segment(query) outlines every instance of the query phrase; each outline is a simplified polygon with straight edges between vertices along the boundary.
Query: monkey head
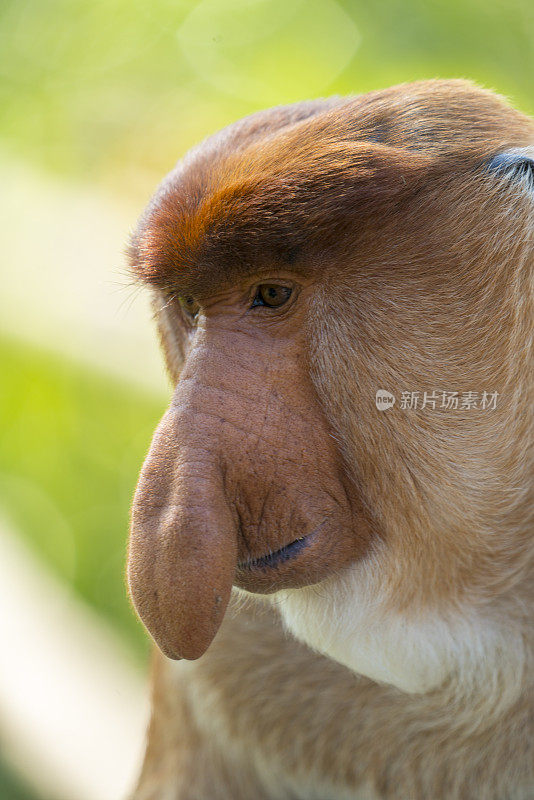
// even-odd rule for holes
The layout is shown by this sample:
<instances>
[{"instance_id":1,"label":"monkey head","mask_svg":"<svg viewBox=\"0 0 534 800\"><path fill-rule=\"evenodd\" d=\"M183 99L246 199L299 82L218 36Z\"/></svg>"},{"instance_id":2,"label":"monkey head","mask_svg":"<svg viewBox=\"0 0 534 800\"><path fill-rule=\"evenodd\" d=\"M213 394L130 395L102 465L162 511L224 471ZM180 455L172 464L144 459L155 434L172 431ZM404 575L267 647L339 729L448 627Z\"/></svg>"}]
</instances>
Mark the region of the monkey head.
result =
<instances>
[{"instance_id":1,"label":"monkey head","mask_svg":"<svg viewBox=\"0 0 534 800\"><path fill-rule=\"evenodd\" d=\"M233 587L275 601L289 630L312 646L360 673L410 691L426 691L454 674L473 675L481 670L490 650L508 664L507 650L524 653L525 610L532 599L533 403L534 124L499 97L463 81L427 81L358 96L300 103L255 114L220 132L190 152L164 180L141 219L129 250L135 274L152 288L156 318L174 392L148 452L133 503L127 579L135 608L157 644L171 658L196 659L205 652L220 626ZM386 390L397 401L385 411L374 402L378 390Z\"/></svg>"}]
</instances>

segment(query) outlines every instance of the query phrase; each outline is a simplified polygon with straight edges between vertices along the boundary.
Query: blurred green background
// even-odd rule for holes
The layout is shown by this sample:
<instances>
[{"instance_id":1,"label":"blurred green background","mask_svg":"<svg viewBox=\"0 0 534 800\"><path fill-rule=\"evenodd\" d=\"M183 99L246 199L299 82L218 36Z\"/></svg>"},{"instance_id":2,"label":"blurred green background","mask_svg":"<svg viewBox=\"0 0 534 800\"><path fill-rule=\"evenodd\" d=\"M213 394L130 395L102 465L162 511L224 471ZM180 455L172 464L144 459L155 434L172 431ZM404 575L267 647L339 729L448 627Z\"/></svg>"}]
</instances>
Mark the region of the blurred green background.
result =
<instances>
[{"instance_id":1,"label":"blurred green background","mask_svg":"<svg viewBox=\"0 0 534 800\"><path fill-rule=\"evenodd\" d=\"M0 24L0 121L3 145L14 154L83 181L104 182L116 192L135 192L140 200L183 151L209 133L243 115L266 106L324 94L361 92L398 82L431 77L469 77L506 94L527 112L533 110L534 4L529 0L338 0L150 0L3 0Z\"/></svg>"},{"instance_id":2,"label":"blurred green background","mask_svg":"<svg viewBox=\"0 0 534 800\"><path fill-rule=\"evenodd\" d=\"M404 81L436 77L467 77L505 94L524 112L534 113L534 3L530 0L238 0L0 0L0 162L10 179L2 183L5 207L11 206L10 185L23 192L13 257L3 256L3 284L19 286L20 292L8 295L0 321L0 509L16 531L61 579L110 623L143 664L148 644L127 603L123 576L129 502L151 432L166 403L164 380L143 379L145 364L125 331L123 360L136 366L137 380L113 373L105 359L105 346L87 359L85 346L74 347L66 354L65 341L76 335L63 319L62 274L71 286L78 249L89 252L85 280L91 282L91 241L100 234L82 213L69 217L70 255L65 253L61 220L45 255L35 231L47 201L61 185L65 209L71 196L105 197L109 207L133 224L156 183L185 150L208 134L242 116L267 106L323 95L358 93ZM111 283L118 282L117 307L131 290L119 257L108 264ZM1 800L19 800L24 794L0 771ZM110 221L119 253L128 229ZM47 269L54 262L55 286L47 293ZM94 332L103 322L95 310ZM33 178L40 187L34 203ZM120 324L110 341L121 337Z\"/></svg>"}]
</instances>

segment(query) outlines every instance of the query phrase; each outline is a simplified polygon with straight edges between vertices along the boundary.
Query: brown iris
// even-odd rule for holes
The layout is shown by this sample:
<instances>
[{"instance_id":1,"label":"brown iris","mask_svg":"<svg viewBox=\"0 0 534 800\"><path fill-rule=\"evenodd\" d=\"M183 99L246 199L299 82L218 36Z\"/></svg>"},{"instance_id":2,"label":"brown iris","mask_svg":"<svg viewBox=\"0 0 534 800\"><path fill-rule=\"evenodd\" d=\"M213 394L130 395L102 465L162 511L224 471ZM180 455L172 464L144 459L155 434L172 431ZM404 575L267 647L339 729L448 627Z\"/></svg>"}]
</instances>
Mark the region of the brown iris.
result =
<instances>
[{"instance_id":1,"label":"brown iris","mask_svg":"<svg viewBox=\"0 0 534 800\"><path fill-rule=\"evenodd\" d=\"M291 296L292 290L290 287L274 284L259 284L253 303L253 306L264 306L270 308L278 308L287 302Z\"/></svg>"}]
</instances>

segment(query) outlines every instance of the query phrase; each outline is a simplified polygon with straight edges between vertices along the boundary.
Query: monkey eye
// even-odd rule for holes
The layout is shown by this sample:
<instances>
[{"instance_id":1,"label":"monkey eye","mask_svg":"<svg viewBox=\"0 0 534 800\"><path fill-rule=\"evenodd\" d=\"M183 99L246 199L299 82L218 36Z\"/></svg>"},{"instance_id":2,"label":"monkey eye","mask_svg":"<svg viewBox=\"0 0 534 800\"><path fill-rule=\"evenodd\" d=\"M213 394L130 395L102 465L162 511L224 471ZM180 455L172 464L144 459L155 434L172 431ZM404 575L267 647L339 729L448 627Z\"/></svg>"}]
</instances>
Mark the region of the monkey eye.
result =
<instances>
[{"instance_id":1,"label":"monkey eye","mask_svg":"<svg viewBox=\"0 0 534 800\"><path fill-rule=\"evenodd\" d=\"M188 317L189 317L193 320L196 320L200 309L199 305L192 296L180 296L179 301L182 308Z\"/></svg>"},{"instance_id":2,"label":"monkey eye","mask_svg":"<svg viewBox=\"0 0 534 800\"><path fill-rule=\"evenodd\" d=\"M262 306L270 308L277 308L285 304L290 298L292 293L292 289L286 286L274 284L260 284L258 288L251 307Z\"/></svg>"}]
</instances>

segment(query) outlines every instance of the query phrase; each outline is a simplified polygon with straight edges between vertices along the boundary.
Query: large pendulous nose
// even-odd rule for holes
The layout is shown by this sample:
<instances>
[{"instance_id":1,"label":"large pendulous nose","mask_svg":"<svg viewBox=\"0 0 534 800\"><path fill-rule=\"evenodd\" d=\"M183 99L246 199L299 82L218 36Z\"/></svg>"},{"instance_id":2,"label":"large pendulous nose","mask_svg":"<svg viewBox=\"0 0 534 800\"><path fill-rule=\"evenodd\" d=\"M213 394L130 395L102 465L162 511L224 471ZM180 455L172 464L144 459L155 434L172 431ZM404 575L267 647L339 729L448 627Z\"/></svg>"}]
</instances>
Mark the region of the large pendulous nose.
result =
<instances>
[{"instance_id":1,"label":"large pendulous nose","mask_svg":"<svg viewBox=\"0 0 534 800\"><path fill-rule=\"evenodd\" d=\"M216 457L207 446L188 440L187 423L177 406L171 405L158 426L140 476L133 502L127 572L130 595L137 612L160 649L170 658L196 659L205 652L221 624L229 599L236 569L237 553L237 537L235 525L223 492L222 477Z\"/></svg>"}]
</instances>

